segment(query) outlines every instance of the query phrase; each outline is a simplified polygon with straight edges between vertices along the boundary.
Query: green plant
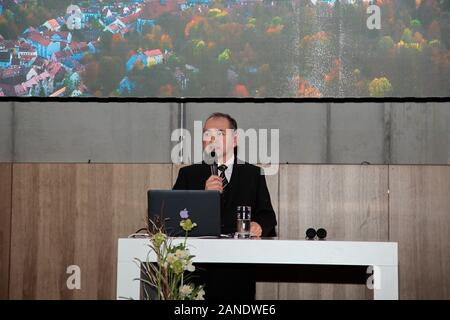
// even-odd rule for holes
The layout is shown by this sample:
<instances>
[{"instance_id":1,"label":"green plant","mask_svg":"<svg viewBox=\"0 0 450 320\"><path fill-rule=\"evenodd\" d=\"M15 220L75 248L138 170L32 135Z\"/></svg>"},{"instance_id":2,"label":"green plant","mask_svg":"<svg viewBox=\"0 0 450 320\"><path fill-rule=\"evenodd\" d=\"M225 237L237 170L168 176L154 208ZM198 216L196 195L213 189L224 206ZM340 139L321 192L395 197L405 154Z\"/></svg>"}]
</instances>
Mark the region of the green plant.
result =
<instances>
[{"instance_id":1,"label":"green plant","mask_svg":"<svg viewBox=\"0 0 450 320\"><path fill-rule=\"evenodd\" d=\"M169 237L165 231L163 223L159 224L151 220L149 229L150 241L149 245L150 250L147 259L145 263L137 259L140 266L143 266L144 277L140 279L144 286L144 299L167 300L204 300L204 286L195 284L191 281L195 270L193 263L194 255L191 255L187 245L187 239L189 231L198 226L188 218L188 211L185 209L180 212L181 219L180 226L185 232L184 241L175 245L173 242L174 238ZM156 262L150 262L149 256L154 253L156 258Z\"/></svg>"}]
</instances>

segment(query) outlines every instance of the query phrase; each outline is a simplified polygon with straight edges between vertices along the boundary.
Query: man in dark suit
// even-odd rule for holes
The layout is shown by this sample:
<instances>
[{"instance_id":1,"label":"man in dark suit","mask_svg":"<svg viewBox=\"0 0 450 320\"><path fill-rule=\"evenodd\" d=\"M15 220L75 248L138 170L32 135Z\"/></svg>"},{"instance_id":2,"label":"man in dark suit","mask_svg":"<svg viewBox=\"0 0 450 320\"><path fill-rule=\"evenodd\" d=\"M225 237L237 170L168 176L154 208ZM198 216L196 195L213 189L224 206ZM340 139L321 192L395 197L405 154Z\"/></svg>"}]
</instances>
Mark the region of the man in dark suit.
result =
<instances>
[{"instance_id":1,"label":"man in dark suit","mask_svg":"<svg viewBox=\"0 0 450 320\"><path fill-rule=\"evenodd\" d=\"M211 175L211 166L204 162L181 168L176 182L173 189L186 190L218 190L221 194L221 213L222 233L227 234L236 232L236 214L237 206L251 206L251 219L250 232L253 237L268 237L275 236L276 219L264 176L259 167L246 163L240 163L237 159L236 149L237 145L237 123L230 115L221 113L213 113L206 121L203 128L203 147L207 154L213 150L216 152L219 175ZM198 272L201 281L205 281L206 299L255 299L255 279L251 267L239 265L223 265L204 265L204 272Z\"/></svg>"}]
</instances>

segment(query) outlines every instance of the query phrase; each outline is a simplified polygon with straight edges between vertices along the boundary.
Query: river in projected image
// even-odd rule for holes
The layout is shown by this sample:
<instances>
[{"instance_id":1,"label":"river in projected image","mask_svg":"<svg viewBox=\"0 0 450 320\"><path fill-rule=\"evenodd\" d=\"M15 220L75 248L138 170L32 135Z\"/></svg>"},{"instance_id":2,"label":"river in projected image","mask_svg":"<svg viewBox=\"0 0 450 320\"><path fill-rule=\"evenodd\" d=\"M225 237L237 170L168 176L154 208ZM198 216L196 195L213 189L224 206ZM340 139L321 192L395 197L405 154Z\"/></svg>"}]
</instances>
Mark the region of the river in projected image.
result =
<instances>
[{"instance_id":1,"label":"river in projected image","mask_svg":"<svg viewBox=\"0 0 450 320\"><path fill-rule=\"evenodd\" d=\"M266 98L343 97L448 97L450 92L450 1L446 0L322 0L136 0L132 1L106 0L77 1L53 0L0 0L0 96L83 97L245 97Z\"/></svg>"}]
</instances>

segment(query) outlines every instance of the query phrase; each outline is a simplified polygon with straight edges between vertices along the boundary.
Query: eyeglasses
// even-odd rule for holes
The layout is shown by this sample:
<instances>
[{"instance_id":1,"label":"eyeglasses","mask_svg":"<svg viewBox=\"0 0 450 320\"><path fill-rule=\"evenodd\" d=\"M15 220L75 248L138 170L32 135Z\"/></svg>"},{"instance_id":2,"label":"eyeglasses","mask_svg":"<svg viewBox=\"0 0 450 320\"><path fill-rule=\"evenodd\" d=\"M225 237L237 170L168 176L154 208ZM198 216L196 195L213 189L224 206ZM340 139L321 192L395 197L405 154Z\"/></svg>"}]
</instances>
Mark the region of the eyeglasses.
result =
<instances>
[{"instance_id":1,"label":"eyeglasses","mask_svg":"<svg viewBox=\"0 0 450 320\"><path fill-rule=\"evenodd\" d=\"M225 129L227 130L221 129L215 129L217 130L212 129L208 129L203 132L203 140L210 140L212 136L219 138L220 138L224 137L227 133L228 130L230 130L234 132L234 129Z\"/></svg>"},{"instance_id":2,"label":"eyeglasses","mask_svg":"<svg viewBox=\"0 0 450 320\"><path fill-rule=\"evenodd\" d=\"M319 239L320 240L325 240L325 239L327 235L327 231L323 228L321 228L317 229L317 231L313 228L308 228L306 231L306 239L309 240Z\"/></svg>"}]
</instances>

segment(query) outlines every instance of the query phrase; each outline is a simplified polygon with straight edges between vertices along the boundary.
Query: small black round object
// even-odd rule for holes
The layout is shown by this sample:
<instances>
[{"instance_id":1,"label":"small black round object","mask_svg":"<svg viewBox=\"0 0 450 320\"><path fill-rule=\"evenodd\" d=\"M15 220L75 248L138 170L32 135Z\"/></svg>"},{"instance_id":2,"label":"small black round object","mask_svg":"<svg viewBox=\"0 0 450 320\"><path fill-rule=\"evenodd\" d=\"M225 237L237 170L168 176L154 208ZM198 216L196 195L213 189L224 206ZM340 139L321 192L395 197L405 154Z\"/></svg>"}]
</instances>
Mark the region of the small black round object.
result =
<instances>
[{"instance_id":1,"label":"small black round object","mask_svg":"<svg viewBox=\"0 0 450 320\"><path fill-rule=\"evenodd\" d=\"M317 237L322 240L323 239L325 239L327 235L327 231L323 228L319 228L317 231Z\"/></svg>"},{"instance_id":2,"label":"small black round object","mask_svg":"<svg viewBox=\"0 0 450 320\"><path fill-rule=\"evenodd\" d=\"M309 240L313 240L315 238L316 234L316 230L312 228L308 228L306 231L306 238Z\"/></svg>"}]
</instances>

